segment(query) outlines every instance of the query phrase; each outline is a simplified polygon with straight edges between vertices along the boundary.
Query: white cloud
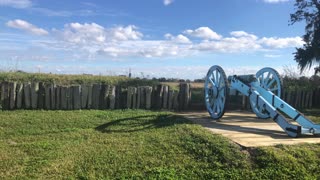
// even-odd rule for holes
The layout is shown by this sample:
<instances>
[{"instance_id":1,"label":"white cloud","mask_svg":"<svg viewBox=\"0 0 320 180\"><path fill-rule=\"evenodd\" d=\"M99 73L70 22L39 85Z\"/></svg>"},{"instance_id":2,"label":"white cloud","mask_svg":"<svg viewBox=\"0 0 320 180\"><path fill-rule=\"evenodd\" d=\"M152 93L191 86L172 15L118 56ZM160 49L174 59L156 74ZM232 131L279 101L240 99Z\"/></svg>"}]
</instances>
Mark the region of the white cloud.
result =
<instances>
[{"instance_id":1,"label":"white cloud","mask_svg":"<svg viewBox=\"0 0 320 180\"><path fill-rule=\"evenodd\" d=\"M207 51L215 53L216 52L230 53L245 52L253 52L262 49L261 45L258 44L254 39L243 37L238 38L232 37L228 38L224 38L219 41L204 41L198 44L194 45L194 49L202 51Z\"/></svg>"},{"instance_id":2,"label":"white cloud","mask_svg":"<svg viewBox=\"0 0 320 180\"><path fill-rule=\"evenodd\" d=\"M185 45L173 43L172 41L166 41L158 40L160 41L155 40L151 41L145 40L140 40L136 41L124 41L118 42L114 44L107 44L102 48L98 51L99 54L113 57L142 57L149 58L162 57L166 57L185 56L190 54L191 53L190 48L191 50L190 45Z\"/></svg>"},{"instance_id":3,"label":"white cloud","mask_svg":"<svg viewBox=\"0 0 320 180\"><path fill-rule=\"evenodd\" d=\"M0 0L0 6L7 6L15 8L27 8L32 6L32 2L29 0Z\"/></svg>"},{"instance_id":4,"label":"white cloud","mask_svg":"<svg viewBox=\"0 0 320 180\"><path fill-rule=\"evenodd\" d=\"M163 0L164 5L167 6L173 3L174 0Z\"/></svg>"},{"instance_id":5,"label":"white cloud","mask_svg":"<svg viewBox=\"0 0 320 180\"><path fill-rule=\"evenodd\" d=\"M269 3L276 3L287 2L290 0L263 0L264 2Z\"/></svg>"},{"instance_id":6,"label":"white cloud","mask_svg":"<svg viewBox=\"0 0 320 180\"><path fill-rule=\"evenodd\" d=\"M113 28L109 30L114 39L122 41L125 40L138 40L142 38L143 36L143 34L138 31L137 32L137 27L133 25L131 25L124 27L120 26L115 28Z\"/></svg>"},{"instance_id":7,"label":"white cloud","mask_svg":"<svg viewBox=\"0 0 320 180\"><path fill-rule=\"evenodd\" d=\"M253 39L257 39L257 36L256 36L252 34L250 34L244 31L234 31L230 32L230 35L236 37L248 37Z\"/></svg>"},{"instance_id":8,"label":"white cloud","mask_svg":"<svg viewBox=\"0 0 320 180\"><path fill-rule=\"evenodd\" d=\"M269 58L278 58L282 56L278 54L277 54L265 54L264 57Z\"/></svg>"},{"instance_id":9,"label":"white cloud","mask_svg":"<svg viewBox=\"0 0 320 180\"><path fill-rule=\"evenodd\" d=\"M194 30L190 30L190 29L184 31L183 33L188 35L204 39L213 39L218 40L222 38L223 37L212 30L208 27L200 27Z\"/></svg>"},{"instance_id":10,"label":"white cloud","mask_svg":"<svg viewBox=\"0 0 320 180\"><path fill-rule=\"evenodd\" d=\"M58 38L60 40L77 45L91 46L92 44L99 45L103 45L106 43L113 43L119 41L140 40L144 35L138 31L136 26L130 25L124 27L120 26L112 28L106 28L102 26L95 23L83 23L85 24L77 23L70 23L65 25L63 30L54 30L54 31Z\"/></svg>"},{"instance_id":11,"label":"white cloud","mask_svg":"<svg viewBox=\"0 0 320 180\"><path fill-rule=\"evenodd\" d=\"M69 24L65 24L64 29L60 31L58 30L54 30L55 34L57 34L58 39L69 43L72 43L80 45L80 44L93 43L102 43L106 40L106 35L104 27L94 23L89 24L87 23L82 24L78 23L71 23Z\"/></svg>"},{"instance_id":12,"label":"white cloud","mask_svg":"<svg viewBox=\"0 0 320 180\"><path fill-rule=\"evenodd\" d=\"M9 27L23 30L30 33L37 35L47 35L48 33L47 31L41 28L39 28L32 24L26 21L18 19L14 20L12 20L7 22L6 25Z\"/></svg>"},{"instance_id":13,"label":"white cloud","mask_svg":"<svg viewBox=\"0 0 320 180\"><path fill-rule=\"evenodd\" d=\"M82 56L87 53L85 56L92 58L96 55L118 58L135 57L143 57L150 58L159 57L163 58L174 57L184 57L203 52L210 53L253 53L259 51L267 51L282 48L287 48L301 46L302 44L301 38L297 37L276 38L272 37L266 37L260 38L252 33L248 33L244 31L234 31L230 32L230 36L223 37L217 33L213 32L209 27L200 27L194 30L187 30L183 32L184 34L173 35L169 33L165 34L163 39L157 39L149 40L143 39L144 35L139 31L137 27L133 25L112 27L105 27L95 23L74 23L66 24L63 29L57 30L53 30L53 36L57 40L53 42L45 42L39 43L44 47L53 48L73 52ZM184 35L186 34L197 37L204 39L193 41Z\"/></svg>"},{"instance_id":14,"label":"white cloud","mask_svg":"<svg viewBox=\"0 0 320 180\"><path fill-rule=\"evenodd\" d=\"M171 40L172 42L184 44L190 44L191 42L187 37L181 34L180 34L176 36L174 36L169 33L167 33L166 35L165 33L165 38Z\"/></svg>"},{"instance_id":15,"label":"white cloud","mask_svg":"<svg viewBox=\"0 0 320 180\"><path fill-rule=\"evenodd\" d=\"M282 48L295 47L299 47L303 45L304 43L301 37L297 37L279 38L274 37L266 38L268 37L264 37L258 41L260 42L260 43L271 48Z\"/></svg>"}]
</instances>

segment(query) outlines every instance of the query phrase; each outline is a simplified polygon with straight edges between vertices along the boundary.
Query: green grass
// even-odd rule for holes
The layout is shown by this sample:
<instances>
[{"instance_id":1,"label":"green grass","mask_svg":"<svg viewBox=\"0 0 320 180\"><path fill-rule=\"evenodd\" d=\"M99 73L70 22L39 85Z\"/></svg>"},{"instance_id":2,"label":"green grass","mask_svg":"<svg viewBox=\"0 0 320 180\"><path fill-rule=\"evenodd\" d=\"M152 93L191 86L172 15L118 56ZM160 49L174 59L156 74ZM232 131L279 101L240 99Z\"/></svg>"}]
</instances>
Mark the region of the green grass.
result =
<instances>
[{"instance_id":1,"label":"green grass","mask_svg":"<svg viewBox=\"0 0 320 180\"><path fill-rule=\"evenodd\" d=\"M19 111L0 111L0 179L45 179L49 178L60 179L291 179L320 179L320 144L312 145L307 144L294 146L281 146L261 148L244 149L221 136L212 134L198 125L167 112L157 112L138 110L127 110L105 111L94 110L76 111Z\"/></svg>"},{"instance_id":2,"label":"green grass","mask_svg":"<svg viewBox=\"0 0 320 180\"><path fill-rule=\"evenodd\" d=\"M105 83L111 85L135 86L154 85L159 84L159 82L150 80L146 80L130 78L117 76L109 76L87 75L61 75L55 74L33 73L11 72L0 72L0 82L5 81L29 82L33 81L44 82L53 82L60 85L82 84L93 83Z\"/></svg>"},{"instance_id":3,"label":"green grass","mask_svg":"<svg viewBox=\"0 0 320 180\"><path fill-rule=\"evenodd\" d=\"M302 110L302 113L314 122L316 123L320 123L320 109L318 108L314 108L316 109L306 109Z\"/></svg>"}]
</instances>

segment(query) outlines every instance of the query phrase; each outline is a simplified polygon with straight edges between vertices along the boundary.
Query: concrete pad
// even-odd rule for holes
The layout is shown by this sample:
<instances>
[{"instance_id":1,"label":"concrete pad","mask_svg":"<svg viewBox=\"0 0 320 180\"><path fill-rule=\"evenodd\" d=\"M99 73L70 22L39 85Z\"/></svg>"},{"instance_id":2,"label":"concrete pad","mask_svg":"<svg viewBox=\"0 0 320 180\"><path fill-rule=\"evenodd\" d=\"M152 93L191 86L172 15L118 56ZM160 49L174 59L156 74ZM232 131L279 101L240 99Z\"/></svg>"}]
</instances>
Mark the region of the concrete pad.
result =
<instances>
[{"instance_id":1,"label":"concrete pad","mask_svg":"<svg viewBox=\"0 0 320 180\"><path fill-rule=\"evenodd\" d=\"M285 144L312 143L320 143L320 138L312 135L307 135L296 138L289 137L273 120L269 119L261 119L257 118L255 114L250 112L236 111L231 112L226 112L222 118L218 121L211 119L207 112L192 112L182 113L178 114L196 123L201 125L210 131L216 134L220 134L230 139L236 143L242 146L247 147L270 146L281 144Z\"/></svg>"}]
</instances>

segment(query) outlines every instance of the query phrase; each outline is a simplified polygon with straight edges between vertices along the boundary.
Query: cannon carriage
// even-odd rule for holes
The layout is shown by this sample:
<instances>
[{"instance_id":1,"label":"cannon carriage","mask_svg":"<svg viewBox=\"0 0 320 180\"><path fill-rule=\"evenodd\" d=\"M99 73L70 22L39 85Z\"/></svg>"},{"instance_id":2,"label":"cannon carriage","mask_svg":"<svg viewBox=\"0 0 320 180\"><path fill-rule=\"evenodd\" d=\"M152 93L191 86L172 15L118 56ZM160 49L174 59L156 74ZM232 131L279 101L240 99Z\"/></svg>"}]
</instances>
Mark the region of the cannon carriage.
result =
<instances>
[{"instance_id":1,"label":"cannon carriage","mask_svg":"<svg viewBox=\"0 0 320 180\"><path fill-rule=\"evenodd\" d=\"M227 77L224 71L220 66L214 65L209 70L206 77L204 86L205 96L205 104L208 112L213 119L219 119L223 117L228 101L230 91L238 91L244 95L249 97L252 111L256 114L258 118L272 118L290 137L297 137L304 134L319 135L320 133L320 125L313 122L293 107L281 99L282 87L282 81L278 72L272 68L267 67L260 70L255 74L238 76L234 75ZM294 121L297 123L291 123L289 119Z\"/></svg>"}]
</instances>

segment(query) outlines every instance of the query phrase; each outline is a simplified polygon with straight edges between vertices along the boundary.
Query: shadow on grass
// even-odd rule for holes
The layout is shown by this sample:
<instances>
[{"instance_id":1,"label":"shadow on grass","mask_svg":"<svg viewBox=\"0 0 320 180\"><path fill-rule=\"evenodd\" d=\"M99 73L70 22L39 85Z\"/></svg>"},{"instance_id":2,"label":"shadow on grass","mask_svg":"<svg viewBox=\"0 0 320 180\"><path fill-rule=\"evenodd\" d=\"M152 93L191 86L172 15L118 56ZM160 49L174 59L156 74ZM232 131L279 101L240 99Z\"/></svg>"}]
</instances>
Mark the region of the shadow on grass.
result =
<instances>
[{"instance_id":1,"label":"shadow on grass","mask_svg":"<svg viewBox=\"0 0 320 180\"><path fill-rule=\"evenodd\" d=\"M183 118L177 116L171 115L160 115L158 116L149 115L145 116L139 116L127 118L120 119L116 120L100 125L94 129L103 133L124 133L142 131L150 129L164 128L178 124L192 124L192 122Z\"/></svg>"}]
</instances>

